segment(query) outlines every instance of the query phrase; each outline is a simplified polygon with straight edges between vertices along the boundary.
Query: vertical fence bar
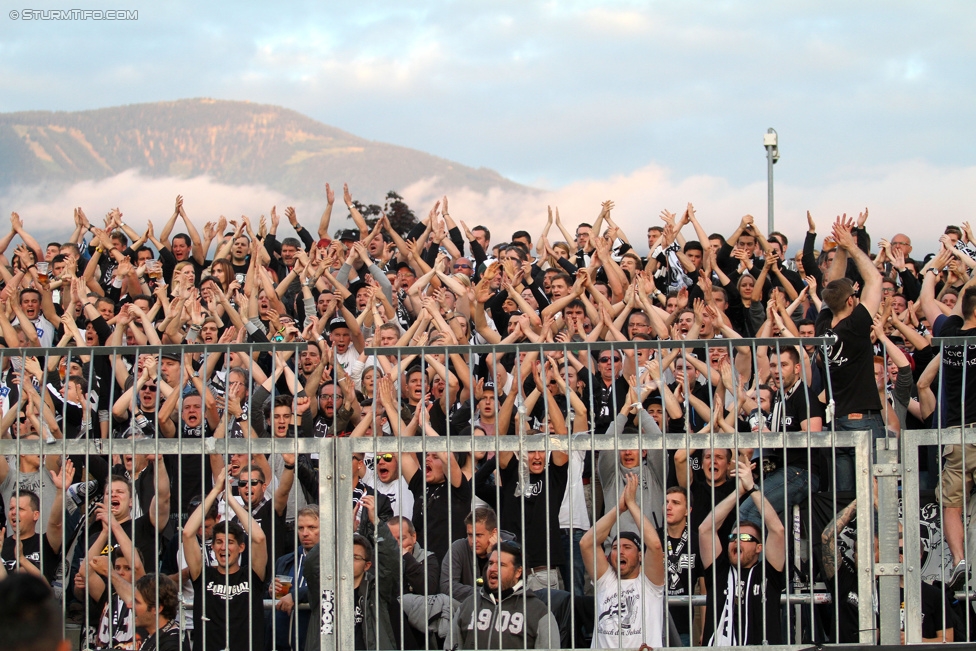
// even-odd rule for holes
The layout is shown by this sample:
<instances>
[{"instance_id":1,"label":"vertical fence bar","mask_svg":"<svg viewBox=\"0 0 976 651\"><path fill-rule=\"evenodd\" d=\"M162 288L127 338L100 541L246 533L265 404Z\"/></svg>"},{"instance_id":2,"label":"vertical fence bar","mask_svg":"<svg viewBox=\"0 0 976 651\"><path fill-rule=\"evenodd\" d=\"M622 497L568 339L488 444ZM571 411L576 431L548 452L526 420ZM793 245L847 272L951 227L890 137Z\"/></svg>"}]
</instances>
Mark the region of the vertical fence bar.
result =
<instances>
[{"instance_id":1,"label":"vertical fence bar","mask_svg":"<svg viewBox=\"0 0 976 651\"><path fill-rule=\"evenodd\" d=\"M869 441L870 432L858 431L853 433L856 463L855 481L858 531L857 544L859 638L859 643L872 645L876 643L875 634L876 625L873 611L874 584L873 506L871 476L870 472L872 453ZM836 437L834 437L832 451L836 449Z\"/></svg>"},{"instance_id":2,"label":"vertical fence bar","mask_svg":"<svg viewBox=\"0 0 976 651\"><path fill-rule=\"evenodd\" d=\"M921 644L922 617L921 612L921 593L922 571L920 538L907 528L914 518L905 516L904 555L903 569L905 578L904 585L905 611L905 639L907 644ZM903 511L906 515L920 513L919 474L915 471L919 450L919 437L916 431L902 431L902 455L903 462L902 489Z\"/></svg>"},{"instance_id":3,"label":"vertical fence bar","mask_svg":"<svg viewBox=\"0 0 976 651\"><path fill-rule=\"evenodd\" d=\"M868 478L869 483L876 477L878 485L878 535L880 551L880 570L878 574L880 629L880 640L882 644L896 644L900 642L901 609L900 584L903 569L899 563L898 544L899 514L898 503L898 485L899 473L897 440L892 437L873 440L877 450L877 463L874 467L873 477ZM859 473L858 479L863 479L863 473Z\"/></svg>"},{"instance_id":4,"label":"vertical fence bar","mask_svg":"<svg viewBox=\"0 0 976 651\"><path fill-rule=\"evenodd\" d=\"M334 438L330 440L334 445L335 483L336 489L333 497L336 522L334 544L330 546L338 576L336 594L338 633L336 637L336 645L339 649L350 650L355 649L355 604L353 566L353 536L354 532L353 521L352 497L354 484L351 472L352 444L353 438ZM328 558L328 552L323 558Z\"/></svg>"},{"instance_id":5,"label":"vertical fence bar","mask_svg":"<svg viewBox=\"0 0 976 651\"><path fill-rule=\"evenodd\" d=\"M334 438L315 439L319 455L319 485L318 504L320 516L319 545L319 612L312 612L309 627L313 629L318 628L321 651L337 651L340 647L336 630L338 622L336 607L336 590L337 556L336 551L337 531L337 504L335 498L335 472L336 454Z\"/></svg>"}]
</instances>

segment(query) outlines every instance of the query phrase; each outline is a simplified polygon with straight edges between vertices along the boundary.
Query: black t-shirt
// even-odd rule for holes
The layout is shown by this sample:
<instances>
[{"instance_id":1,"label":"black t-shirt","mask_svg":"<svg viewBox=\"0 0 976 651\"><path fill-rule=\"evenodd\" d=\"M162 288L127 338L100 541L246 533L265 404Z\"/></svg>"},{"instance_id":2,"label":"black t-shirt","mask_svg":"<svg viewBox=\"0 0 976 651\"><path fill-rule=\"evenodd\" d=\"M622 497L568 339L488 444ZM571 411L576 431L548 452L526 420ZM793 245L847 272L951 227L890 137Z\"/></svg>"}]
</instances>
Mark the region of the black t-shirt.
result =
<instances>
[{"instance_id":1,"label":"black t-shirt","mask_svg":"<svg viewBox=\"0 0 976 651\"><path fill-rule=\"evenodd\" d=\"M964 362L965 357L966 406L965 423L970 424L976 422L976 344L969 344L964 352L963 346L946 346L942 358L943 385L945 397L943 426L954 427L963 424L962 413ZM948 317L940 316L935 320L934 331L938 337L970 336L976 334L976 329L963 329L964 321L960 316L953 315Z\"/></svg>"},{"instance_id":2,"label":"black t-shirt","mask_svg":"<svg viewBox=\"0 0 976 651\"><path fill-rule=\"evenodd\" d=\"M874 350L870 339L873 317L863 305L857 304L851 314L843 319L835 326L830 326L834 315L826 307L819 312L815 327L816 336L837 336L836 344L826 346L826 361L831 382L829 386L835 405L835 416L840 417L873 410L880 411L882 407L874 376Z\"/></svg>"},{"instance_id":3,"label":"black t-shirt","mask_svg":"<svg viewBox=\"0 0 976 651\"><path fill-rule=\"evenodd\" d=\"M525 561L527 568L543 566L555 567L563 562L562 544L560 540L559 512L568 481L568 463L559 466L551 462L547 464L548 478L545 469L541 474L527 473L527 481L524 486L520 474L520 461L516 453L505 468L499 470L501 481L501 507L498 513L502 529L515 533L525 549ZM526 531L521 527L524 520Z\"/></svg>"},{"instance_id":4,"label":"black t-shirt","mask_svg":"<svg viewBox=\"0 0 976 651\"><path fill-rule=\"evenodd\" d=\"M697 532L700 526L711 514L715 505L719 503L729 495L736 490L736 482L730 479L722 484L714 487L714 503L712 495L712 487L703 479L696 478L690 487L693 507L690 516L692 531ZM735 517L734 513L726 518L725 522L719 529L719 535L723 545L734 525Z\"/></svg>"},{"instance_id":5,"label":"black t-shirt","mask_svg":"<svg viewBox=\"0 0 976 651\"><path fill-rule=\"evenodd\" d=\"M804 385L801 380L791 389L786 391L782 400L778 391L774 397L775 401L770 429L776 432L793 432L802 431L801 424L808 419L824 416L824 405L817 400L810 387ZM807 469L808 461L806 448L787 448L786 465ZM820 448L811 448L810 453L810 466L809 470L813 473L818 473L820 468Z\"/></svg>"},{"instance_id":6,"label":"black t-shirt","mask_svg":"<svg viewBox=\"0 0 976 651\"><path fill-rule=\"evenodd\" d=\"M134 520L128 520L120 524L123 530L142 555L144 567L147 573L155 572L159 564L159 559L166 548L166 541L162 535L158 534L147 513ZM102 524L94 521L89 527L87 549L94 541L102 531ZM121 554L120 546L117 540L113 537L111 543L111 550L106 549L105 553L114 558L113 554Z\"/></svg>"},{"instance_id":7,"label":"black t-shirt","mask_svg":"<svg viewBox=\"0 0 976 651\"><path fill-rule=\"evenodd\" d=\"M737 597L733 599L731 611L732 618L728 625L735 635L738 645L782 644L781 623L781 595L785 586L785 574L775 569L764 559L751 568L732 567L726 553L722 553L714 562L714 586L712 570L706 570L705 574L708 596L703 639L707 642L716 631L715 626L723 627L722 614L727 602L730 572Z\"/></svg>"},{"instance_id":8,"label":"black t-shirt","mask_svg":"<svg viewBox=\"0 0 976 651\"><path fill-rule=\"evenodd\" d=\"M171 482L171 513L181 513L184 521L193 510L189 507L191 501L195 498L202 500L205 496L204 486L208 487L212 485L212 472L210 462L204 455L164 455L166 466ZM207 423L205 417L202 417L202 423L193 429L179 420L178 425L178 433L181 439L189 439L212 438L213 430Z\"/></svg>"},{"instance_id":9,"label":"black t-shirt","mask_svg":"<svg viewBox=\"0 0 976 651\"><path fill-rule=\"evenodd\" d=\"M253 572L249 574L246 567L241 567L233 574L222 574L216 568L204 567L200 576L193 582L195 598L193 608L193 649L227 649L231 651L247 651L264 648L264 634L265 628L263 602L266 593L265 582ZM204 607L207 621L203 623Z\"/></svg>"},{"instance_id":10,"label":"black t-shirt","mask_svg":"<svg viewBox=\"0 0 976 651\"><path fill-rule=\"evenodd\" d=\"M409 481L409 488L414 496L413 522L417 532L418 542L428 551L434 553L436 558L441 559L445 557L452 542L466 536L465 518L472 510L472 488L471 481L463 476L459 487L455 488L447 481L437 484L424 485L425 476L423 464Z\"/></svg>"},{"instance_id":11,"label":"black t-shirt","mask_svg":"<svg viewBox=\"0 0 976 651\"><path fill-rule=\"evenodd\" d=\"M235 277L239 284L243 287L246 281L247 274L249 270L250 266L249 260L251 259L249 255L244 264L239 265L235 264L231 260L231 265L234 271Z\"/></svg>"},{"instance_id":12,"label":"black t-shirt","mask_svg":"<svg viewBox=\"0 0 976 651\"><path fill-rule=\"evenodd\" d=\"M39 569L43 569L43 574L49 582L53 581L57 573L57 566L61 556L54 551L49 542L46 535L36 533L30 537L22 540L23 552L26 559ZM16 540L14 536L8 536L3 542L0 552L0 560L8 573L16 569L18 557L16 547Z\"/></svg>"},{"instance_id":13,"label":"black t-shirt","mask_svg":"<svg viewBox=\"0 0 976 651\"><path fill-rule=\"evenodd\" d=\"M664 546L667 574L667 596L692 595L699 579L705 573L699 550L697 532L691 532L687 526L680 537L666 536L666 529L658 529L658 535ZM691 633L692 611L687 604L675 604L668 608L679 634Z\"/></svg>"}]
</instances>

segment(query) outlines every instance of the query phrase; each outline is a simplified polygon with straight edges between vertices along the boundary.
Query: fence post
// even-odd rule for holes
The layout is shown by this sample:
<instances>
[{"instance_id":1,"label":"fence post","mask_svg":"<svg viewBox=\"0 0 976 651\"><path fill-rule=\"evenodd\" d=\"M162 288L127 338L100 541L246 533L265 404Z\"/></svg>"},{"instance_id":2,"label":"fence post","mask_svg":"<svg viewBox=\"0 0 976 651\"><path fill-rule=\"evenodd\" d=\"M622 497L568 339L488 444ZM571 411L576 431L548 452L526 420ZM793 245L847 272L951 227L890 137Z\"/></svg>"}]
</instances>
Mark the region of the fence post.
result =
<instances>
[{"instance_id":1,"label":"fence post","mask_svg":"<svg viewBox=\"0 0 976 651\"><path fill-rule=\"evenodd\" d=\"M354 484L352 474L352 438L333 438L333 460L336 479L332 502L335 506L336 524L335 537L331 542L331 552L334 556L337 570L336 609L338 629L337 647L345 651L355 649L355 609L353 555L354 556L352 498Z\"/></svg>"},{"instance_id":2,"label":"fence post","mask_svg":"<svg viewBox=\"0 0 976 651\"><path fill-rule=\"evenodd\" d=\"M856 541L858 564L859 641L862 644L873 645L877 643L876 634L877 627L872 606L875 592L873 531L874 527L871 466L872 450L871 432L862 431L853 433L857 473L855 483L857 505L856 514L858 533Z\"/></svg>"},{"instance_id":3,"label":"fence post","mask_svg":"<svg viewBox=\"0 0 976 651\"><path fill-rule=\"evenodd\" d=\"M340 648L337 632L338 627L337 594L337 557L336 552L337 506L335 498L335 439L323 438L316 442L319 449L319 488L318 499L320 518L320 534L319 545L321 601L317 621L310 622L310 626L320 626L320 651L336 651Z\"/></svg>"},{"instance_id":4,"label":"fence post","mask_svg":"<svg viewBox=\"0 0 976 651\"><path fill-rule=\"evenodd\" d=\"M901 615L901 580L904 574L904 569L899 559L899 509L898 484L901 473L897 438L887 437L876 440L877 463L873 467L873 475L878 484L878 517L879 559L875 573L878 577L880 644L900 645Z\"/></svg>"},{"instance_id":5,"label":"fence post","mask_svg":"<svg viewBox=\"0 0 976 651\"><path fill-rule=\"evenodd\" d=\"M904 539L904 577L905 619L904 624L907 644L918 644L922 642L921 633L922 620L921 613L921 584L922 580L921 543L916 527L911 526L920 512L919 475L917 471L919 454L919 437L916 431L902 431L902 455L903 461L902 500L906 526Z\"/></svg>"}]
</instances>

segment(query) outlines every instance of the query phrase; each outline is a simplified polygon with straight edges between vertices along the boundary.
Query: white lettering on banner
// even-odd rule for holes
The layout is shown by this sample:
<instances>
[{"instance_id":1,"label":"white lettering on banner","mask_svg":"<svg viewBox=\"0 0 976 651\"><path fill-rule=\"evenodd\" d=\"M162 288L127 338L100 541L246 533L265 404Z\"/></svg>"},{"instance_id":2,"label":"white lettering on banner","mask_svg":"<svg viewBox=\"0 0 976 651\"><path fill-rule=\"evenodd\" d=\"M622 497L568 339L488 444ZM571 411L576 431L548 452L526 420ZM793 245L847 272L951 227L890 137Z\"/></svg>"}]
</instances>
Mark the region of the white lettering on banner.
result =
<instances>
[{"instance_id":1,"label":"white lettering on banner","mask_svg":"<svg viewBox=\"0 0 976 651\"><path fill-rule=\"evenodd\" d=\"M327 635L332 635L334 631L334 590L324 590L322 598L322 616L321 633Z\"/></svg>"},{"instance_id":2,"label":"white lettering on banner","mask_svg":"<svg viewBox=\"0 0 976 651\"><path fill-rule=\"evenodd\" d=\"M249 582L235 585L226 585L222 583L217 583L212 581L207 584L206 589L212 594L225 600L229 598L232 599L240 595L249 593Z\"/></svg>"}]
</instances>

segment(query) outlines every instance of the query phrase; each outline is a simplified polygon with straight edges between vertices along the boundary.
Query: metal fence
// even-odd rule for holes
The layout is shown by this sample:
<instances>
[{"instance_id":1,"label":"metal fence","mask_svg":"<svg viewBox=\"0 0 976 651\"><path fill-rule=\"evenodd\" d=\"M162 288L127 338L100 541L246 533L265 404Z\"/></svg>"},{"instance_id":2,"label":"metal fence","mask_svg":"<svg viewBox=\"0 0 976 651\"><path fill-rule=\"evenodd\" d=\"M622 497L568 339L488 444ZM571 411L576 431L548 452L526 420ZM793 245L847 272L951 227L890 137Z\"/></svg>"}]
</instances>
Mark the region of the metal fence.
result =
<instances>
[{"instance_id":1,"label":"metal fence","mask_svg":"<svg viewBox=\"0 0 976 651\"><path fill-rule=\"evenodd\" d=\"M9 457L9 471L0 486L8 510L7 535L19 542L42 536L54 552L38 544L37 569L55 587L66 623L64 633L81 647L101 639L118 646L138 644L134 611L139 574L172 576L181 589L177 619L208 648L261 649L304 648L314 637L322 649L535 647L542 638L548 648L589 647L602 622L612 622L602 639L624 640L646 609L661 608L661 644L682 647L681 619L693 643L741 641L751 625L765 642L795 648L846 641L873 645L922 642L924 584L940 586L953 567L942 537L945 508L931 497L938 466L923 468L933 448L976 441L973 429L904 430L879 436L867 430L843 431L833 419L818 430L792 431L776 408L792 395L782 381L768 391L738 377L759 375L767 360L796 345L822 351L830 339L768 339L370 348L361 376L329 368L320 382L300 357L306 343L3 350L2 359L4 417L0 453ZM617 558L626 553L624 539L646 547L639 576L657 559L663 564L663 596L643 582L628 603L618 597L610 616L599 602L598 579L607 576L605 595L625 593L633 567L614 561L601 576L612 535L587 547L579 536L615 508L632 473L642 480L631 501L652 527L617 539ZM655 531L669 532L667 489L675 484L696 499L680 522L689 536L723 531L716 544L739 549L736 564L714 559L684 582L684 564L697 562ZM423 547L448 543L436 575L426 573L429 556L409 558L402 520L397 538L379 515L373 525L365 483L416 502L408 516ZM737 476L718 476L724 449L754 467L757 493L738 498L722 518L715 512ZM498 523L496 560L465 539L464 519L490 505ZM973 587L951 593L937 630L970 631ZM362 403L353 436L339 436L345 377L357 382ZM198 504L223 503L217 520L199 537L185 525ZM779 569L745 557L744 545L769 541L779 535L783 550L762 556L783 561ZM250 580L246 609L232 600L238 577L212 568L232 557ZM206 499L221 466L236 478L242 506L221 495ZM39 494L36 534L10 506L30 491ZM810 473L799 495L785 488L789 452ZM733 589L726 567L740 579L757 567L758 601ZM312 548L299 523L306 503L317 512L317 545ZM233 534L225 513L246 525L252 520L241 549L227 550ZM128 505L115 500L113 470L121 470L132 512L108 514ZM743 538L728 539L736 522L755 517L760 527ZM838 490L840 458L852 462L852 491ZM313 386L318 416L311 419L296 390ZM725 407L735 410L733 424L753 418L753 431L729 431ZM4 546L3 561L12 572L30 568ZM814 383L801 353L799 388L807 392ZM516 556L522 582L503 588L514 575L503 555ZM249 371L243 394L233 387L234 366ZM619 380L618 363L634 374L634 395ZM494 604L485 621L474 613L481 597ZM596 392L602 364L609 366L610 387ZM380 480L382 462L397 466L390 481ZM386 408L390 389L381 376L393 377L393 412ZM302 572L304 560L316 558L318 573ZM70 385L77 374L85 379L82 397ZM161 578L147 600L161 604ZM703 414L696 395L713 396ZM589 383L573 398L577 382L585 373ZM501 604L514 595L520 614ZM69 460L76 473L68 487L65 475ZM498 545L513 532L518 546ZM554 361L537 369L533 355ZM271 556L263 571L253 557ZM698 594L700 577L713 596ZM568 537L568 555L554 547ZM421 580L405 576L419 565ZM830 378L821 381L830 403ZM486 373L500 382L479 384ZM928 537L913 535L918 522ZM727 392L714 400L720 382Z\"/></svg>"}]
</instances>

